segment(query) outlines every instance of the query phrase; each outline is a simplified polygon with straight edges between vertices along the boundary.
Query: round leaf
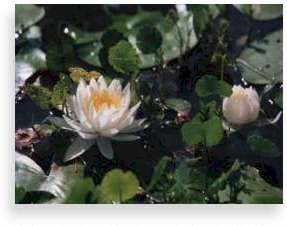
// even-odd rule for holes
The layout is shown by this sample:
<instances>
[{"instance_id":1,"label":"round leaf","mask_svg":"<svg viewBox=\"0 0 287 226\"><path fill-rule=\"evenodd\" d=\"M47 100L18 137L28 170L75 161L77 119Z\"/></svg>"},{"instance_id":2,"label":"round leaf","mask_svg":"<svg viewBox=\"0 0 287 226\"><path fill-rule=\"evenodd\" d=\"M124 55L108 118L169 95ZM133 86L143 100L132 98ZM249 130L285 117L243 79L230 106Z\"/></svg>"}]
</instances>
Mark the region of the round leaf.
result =
<instances>
[{"instance_id":1,"label":"round leaf","mask_svg":"<svg viewBox=\"0 0 287 226\"><path fill-rule=\"evenodd\" d=\"M115 70L121 73L125 73L129 74L137 71L139 66L139 58L136 51L130 43L126 41L120 41L119 43L109 49L109 51L108 60L110 64L114 69Z\"/></svg>"},{"instance_id":2,"label":"round leaf","mask_svg":"<svg viewBox=\"0 0 287 226\"><path fill-rule=\"evenodd\" d=\"M266 37L261 40L252 42L241 54L238 60L240 69L242 70L242 74L245 80L248 82L256 84L267 84L279 82L282 82L283 77L283 43L282 30L280 30L266 36Z\"/></svg>"},{"instance_id":3,"label":"round leaf","mask_svg":"<svg viewBox=\"0 0 287 226\"><path fill-rule=\"evenodd\" d=\"M166 99L165 102L166 106L176 111L183 111L187 110L191 108L191 106L190 102L187 101L182 99L176 98L168 98L170 99Z\"/></svg>"},{"instance_id":4,"label":"round leaf","mask_svg":"<svg viewBox=\"0 0 287 226\"><path fill-rule=\"evenodd\" d=\"M44 17L45 13L45 11L43 7L41 7L29 4L16 4L15 7L15 27L16 31L21 30L19 29L24 29L36 23Z\"/></svg>"},{"instance_id":5,"label":"round leaf","mask_svg":"<svg viewBox=\"0 0 287 226\"><path fill-rule=\"evenodd\" d=\"M253 135L248 137L247 142L248 143L251 150L257 154L264 157L268 157L270 158L275 157L273 158L280 156L280 154L275 144L269 140L257 135Z\"/></svg>"},{"instance_id":6,"label":"round leaf","mask_svg":"<svg viewBox=\"0 0 287 226\"><path fill-rule=\"evenodd\" d=\"M106 195L111 201L118 202L123 202L128 200L135 196L138 191L139 183L135 175L131 172L124 172L120 169L115 169L110 171L105 175L101 184L101 189L104 195Z\"/></svg>"},{"instance_id":7,"label":"round leaf","mask_svg":"<svg viewBox=\"0 0 287 226\"><path fill-rule=\"evenodd\" d=\"M136 35L136 41L137 47L143 52L141 53L147 54L156 52L161 46L162 42L163 39L161 34L156 27L147 25L140 27Z\"/></svg>"}]
</instances>

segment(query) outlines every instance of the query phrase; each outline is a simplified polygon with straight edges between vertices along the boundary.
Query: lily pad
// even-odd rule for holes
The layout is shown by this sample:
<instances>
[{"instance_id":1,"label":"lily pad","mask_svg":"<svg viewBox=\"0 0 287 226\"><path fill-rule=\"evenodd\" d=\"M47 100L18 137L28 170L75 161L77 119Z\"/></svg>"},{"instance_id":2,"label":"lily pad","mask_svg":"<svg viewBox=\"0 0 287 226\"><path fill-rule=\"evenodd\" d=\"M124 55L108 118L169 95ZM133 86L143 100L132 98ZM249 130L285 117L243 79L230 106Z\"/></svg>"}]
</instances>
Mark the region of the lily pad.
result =
<instances>
[{"instance_id":1,"label":"lily pad","mask_svg":"<svg viewBox=\"0 0 287 226\"><path fill-rule=\"evenodd\" d=\"M115 169L110 171L104 176L104 177L101 184L101 189L104 195L112 201L117 202L123 202L128 200L135 196L138 191L139 183L135 175L131 172L124 172L120 169Z\"/></svg>"},{"instance_id":2,"label":"lily pad","mask_svg":"<svg viewBox=\"0 0 287 226\"><path fill-rule=\"evenodd\" d=\"M15 7L15 27L16 31L27 28L28 27L36 23L41 20L44 16L45 15L45 11L43 7L35 6L37 5L27 4L16 4Z\"/></svg>"},{"instance_id":3,"label":"lily pad","mask_svg":"<svg viewBox=\"0 0 287 226\"><path fill-rule=\"evenodd\" d=\"M109 54L108 59L110 64L114 69L115 70L121 73L124 73L129 74L137 71L138 69L139 63L139 59L135 49L133 47L129 42L125 41L120 41L120 42L111 48L109 50Z\"/></svg>"},{"instance_id":4,"label":"lily pad","mask_svg":"<svg viewBox=\"0 0 287 226\"><path fill-rule=\"evenodd\" d=\"M237 61L242 73L243 78L248 82L255 84L268 84L281 83L283 80L283 35L282 30L279 30L268 35L261 40L252 42L247 48L243 50Z\"/></svg>"},{"instance_id":5,"label":"lily pad","mask_svg":"<svg viewBox=\"0 0 287 226\"><path fill-rule=\"evenodd\" d=\"M155 53L145 54L138 48L137 43L136 32L141 26L153 24L157 30L163 34L162 38L161 51L163 55L163 60L166 62L178 58L180 55L185 53L196 45L198 41L193 26L193 16L190 12L186 17L181 17L173 23L178 26L172 26L171 19L166 19L161 13L155 12L142 12L134 16L126 17L124 21L120 23L116 21L110 28L122 32L124 36L132 44L140 58L139 63L139 68L143 69L158 65L158 57ZM100 53L104 46L102 42L98 41L82 46L77 49L80 58L85 61L94 66L101 67L105 66L100 62Z\"/></svg>"},{"instance_id":6,"label":"lily pad","mask_svg":"<svg viewBox=\"0 0 287 226\"><path fill-rule=\"evenodd\" d=\"M274 143L267 139L260 136L254 135L248 137L247 142L249 145L251 150L257 154L263 157L275 158L276 157L280 156L278 149Z\"/></svg>"},{"instance_id":7,"label":"lily pad","mask_svg":"<svg viewBox=\"0 0 287 226\"><path fill-rule=\"evenodd\" d=\"M166 99L165 102L166 106L176 111L182 111L189 110L191 107L191 103L186 100L178 98L168 98L170 99Z\"/></svg>"},{"instance_id":8,"label":"lily pad","mask_svg":"<svg viewBox=\"0 0 287 226\"><path fill-rule=\"evenodd\" d=\"M184 124L181 130L183 137L183 139L188 145L203 144L209 147L216 145L220 142L223 137L223 131L221 119L216 116L213 116L213 117L206 121L201 123L192 121Z\"/></svg>"},{"instance_id":9,"label":"lily pad","mask_svg":"<svg viewBox=\"0 0 287 226\"><path fill-rule=\"evenodd\" d=\"M242 12L250 16L254 19L257 20L269 20L277 18L283 15L283 5L281 4L239 4L234 6Z\"/></svg>"}]
</instances>

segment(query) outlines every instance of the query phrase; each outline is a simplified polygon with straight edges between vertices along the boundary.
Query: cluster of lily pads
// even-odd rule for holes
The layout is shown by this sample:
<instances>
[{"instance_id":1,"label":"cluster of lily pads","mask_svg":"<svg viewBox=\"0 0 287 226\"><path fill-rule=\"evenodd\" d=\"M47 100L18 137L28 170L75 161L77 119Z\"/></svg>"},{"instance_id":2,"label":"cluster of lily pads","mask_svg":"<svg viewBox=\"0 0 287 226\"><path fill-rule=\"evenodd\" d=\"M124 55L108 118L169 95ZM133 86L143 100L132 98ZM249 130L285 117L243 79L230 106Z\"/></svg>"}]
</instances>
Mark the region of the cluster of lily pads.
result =
<instances>
[{"instance_id":1,"label":"cluster of lily pads","mask_svg":"<svg viewBox=\"0 0 287 226\"><path fill-rule=\"evenodd\" d=\"M16 5L15 43L16 47L16 129L15 142L16 148L15 203L71 203L75 204L124 203L282 203L282 73L282 43L282 5L177 5L163 11L138 9L133 14L121 14L114 8L119 6L91 6L102 10L111 21L103 30L92 31L64 20L52 18L54 6ZM236 35L231 32L240 17L249 30L242 34ZM259 25L270 23L277 24L276 29L264 30ZM235 20L231 15L239 14Z\"/></svg>"}]
</instances>

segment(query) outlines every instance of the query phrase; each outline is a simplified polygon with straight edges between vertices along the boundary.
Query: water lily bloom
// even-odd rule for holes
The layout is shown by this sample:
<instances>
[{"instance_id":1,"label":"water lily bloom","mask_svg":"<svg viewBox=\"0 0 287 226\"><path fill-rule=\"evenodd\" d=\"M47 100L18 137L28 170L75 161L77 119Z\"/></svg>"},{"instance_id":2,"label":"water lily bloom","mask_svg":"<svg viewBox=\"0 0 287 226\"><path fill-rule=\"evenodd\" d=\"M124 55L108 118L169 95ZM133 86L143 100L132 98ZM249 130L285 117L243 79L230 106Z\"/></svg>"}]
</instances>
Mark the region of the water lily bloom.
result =
<instances>
[{"instance_id":1,"label":"water lily bloom","mask_svg":"<svg viewBox=\"0 0 287 226\"><path fill-rule=\"evenodd\" d=\"M72 130L78 133L79 136L67 151L66 153L65 160L70 160L80 155L96 142L100 151L106 158L111 159L113 158L113 152L110 140L127 141L138 139L139 137L131 134L147 127L144 119L135 120L136 113L140 105L140 102L130 108L131 95L129 83L123 90L120 81L116 79L112 80L109 86L106 83L105 79L101 76L97 80L91 79L88 85L84 80L81 79L77 88L76 94L69 97L67 101L68 107L72 112L71 116L63 116L64 120L57 118L51 118L50 120L64 129Z\"/></svg>"},{"instance_id":2,"label":"water lily bloom","mask_svg":"<svg viewBox=\"0 0 287 226\"><path fill-rule=\"evenodd\" d=\"M238 86L234 85L232 89L232 94L229 98L224 98L223 102L222 111L223 109L223 114L228 123L232 124L236 126L240 126L253 122L258 119L260 108L260 104L258 95L256 91L256 90L251 87L247 88L243 88L242 86Z\"/></svg>"}]
</instances>

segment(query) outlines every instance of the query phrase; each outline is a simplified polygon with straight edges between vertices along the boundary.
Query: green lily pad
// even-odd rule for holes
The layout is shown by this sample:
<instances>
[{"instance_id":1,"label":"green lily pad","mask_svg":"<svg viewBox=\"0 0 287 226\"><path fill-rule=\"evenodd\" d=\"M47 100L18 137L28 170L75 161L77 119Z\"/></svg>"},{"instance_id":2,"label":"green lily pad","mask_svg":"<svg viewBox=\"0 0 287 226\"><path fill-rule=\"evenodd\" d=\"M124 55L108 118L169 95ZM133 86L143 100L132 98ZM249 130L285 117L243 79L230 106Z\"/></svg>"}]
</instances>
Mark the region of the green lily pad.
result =
<instances>
[{"instance_id":1,"label":"green lily pad","mask_svg":"<svg viewBox=\"0 0 287 226\"><path fill-rule=\"evenodd\" d=\"M143 54L147 54L154 53L161 47L162 41L162 35L158 29L156 27L148 25L146 25L139 28L136 35L136 44Z\"/></svg>"},{"instance_id":2,"label":"green lily pad","mask_svg":"<svg viewBox=\"0 0 287 226\"><path fill-rule=\"evenodd\" d=\"M123 202L128 200L135 196L138 191L139 183L135 175L131 172L124 172L120 169L115 169L110 171L104 176L104 177L101 184L101 189L104 195L112 201L117 202Z\"/></svg>"},{"instance_id":3,"label":"green lily pad","mask_svg":"<svg viewBox=\"0 0 287 226\"><path fill-rule=\"evenodd\" d=\"M230 96L232 92L231 90L232 86L224 81L223 80L219 80L214 76L209 75L205 75L197 82L196 87L196 92L198 96L203 97L211 95L216 95L216 94L224 96Z\"/></svg>"},{"instance_id":4,"label":"green lily pad","mask_svg":"<svg viewBox=\"0 0 287 226\"><path fill-rule=\"evenodd\" d=\"M254 19L257 20L269 20L277 18L282 16L283 14L283 5L281 4L239 4L234 6L242 12L250 16Z\"/></svg>"},{"instance_id":5,"label":"green lily pad","mask_svg":"<svg viewBox=\"0 0 287 226\"><path fill-rule=\"evenodd\" d=\"M176 111L181 111L190 110L191 106L190 102L189 102L186 100L178 98L170 98L165 100L165 103L167 107L172 109Z\"/></svg>"},{"instance_id":6,"label":"green lily pad","mask_svg":"<svg viewBox=\"0 0 287 226\"><path fill-rule=\"evenodd\" d=\"M16 31L27 28L28 27L36 23L41 20L44 16L45 15L45 11L43 7L35 6L37 5L25 4L16 4L15 7L15 27Z\"/></svg>"},{"instance_id":7,"label":"green lily pad","mask_svg":"<svg viewBox=\"0 0 287 226\"><path fill-rule=\"evenodd\" d=\"M109 63L114 69L115 70L121 73L125 73L128 74L136 72L138 69L139 64L139 60L138 55L136 51L130 43L126 41L120 41L119 43L109 49L109 53L108 58Z\"/></svg>"},{"instance_id":8,"label":"green lily pad","mask_svg":"<svg viewBox=\"0 0 287 226\"><path fill-rule=\"evenodd\" d=\"M196 122L190 121L192 122L185 123L181 129L183 140L189 145L201 144L205 144L208 148L209 147L216 145L220 142L223 137L223 132L222 123L219 117L215 116L213 116L208 120L202 123Z\"/></svg>"},{"instance_id":9,"label":"green lily pad","mask_svg":"<svg viewBox=\"0 0 287 226\"><path fill-rule=\"evenodd\" d=\"M255 84L268 84L281 83L283 78L283 41L282 30L279 30L270 34L266 36L261 40L252 42L249 47L245 48L239 57L237 61L242 73L243 78L248 82Z\"/></svg>"},{"instance_id":10,"label":"green lily pad","mask_svg":"<svg viewBox=\"0 0 287 226\"><path fill-rule=\"evenodd\" d=\"M163 175L168 163L171 161L171 158L166 156L164 156L155 167L149 184L147 190L152 190L153 188L157 183L160 179L162 175Z\"/></svg>"},{"instance_id":11,"label":"green lily pad","mask_svg":"<svg viewBox=\"0 0 287 226\"><path fill-rule=\"evenodd\" d=\"M275 158L281 155L280 154L278 150L278 149L274 143L267 139L260 136L254 135L248 137L247 142L249 145L251 150L257 154L264 157Z\"/></svg>"},{"instance_id":12,"label":"green lily pad","mask_svg":"<svg viewBox=\"0 0 287 226\"><path fill-rule=\"evenodd\" d=\"M142 69L151 67L159 64L158 57L155 53L145 54L138 48L136 34L141 27L145 25L153 25L161 34L165 34L162 37L161 51L163 55L163 60L166 62L178 58L180 55L185 53L196 45L198 41L196 37L193 25L193 16L191 13L184 17L180 17L177 21L171 24L171 19L166 19L160 12L142 12L132 16L125 16L125 18L122 22L116 21L113 24L110 29L113 29L123 33L125 39L127 38L128 40L136 50L136 52L139 56L139 60L138 67ZM102 42L97 41L80 47L77 50L80 58L91 65L99 67L104 67L100 59L101 50L105 48ZM171 26L175 24L178 26Z\"/></svg>"}]
</instances>

